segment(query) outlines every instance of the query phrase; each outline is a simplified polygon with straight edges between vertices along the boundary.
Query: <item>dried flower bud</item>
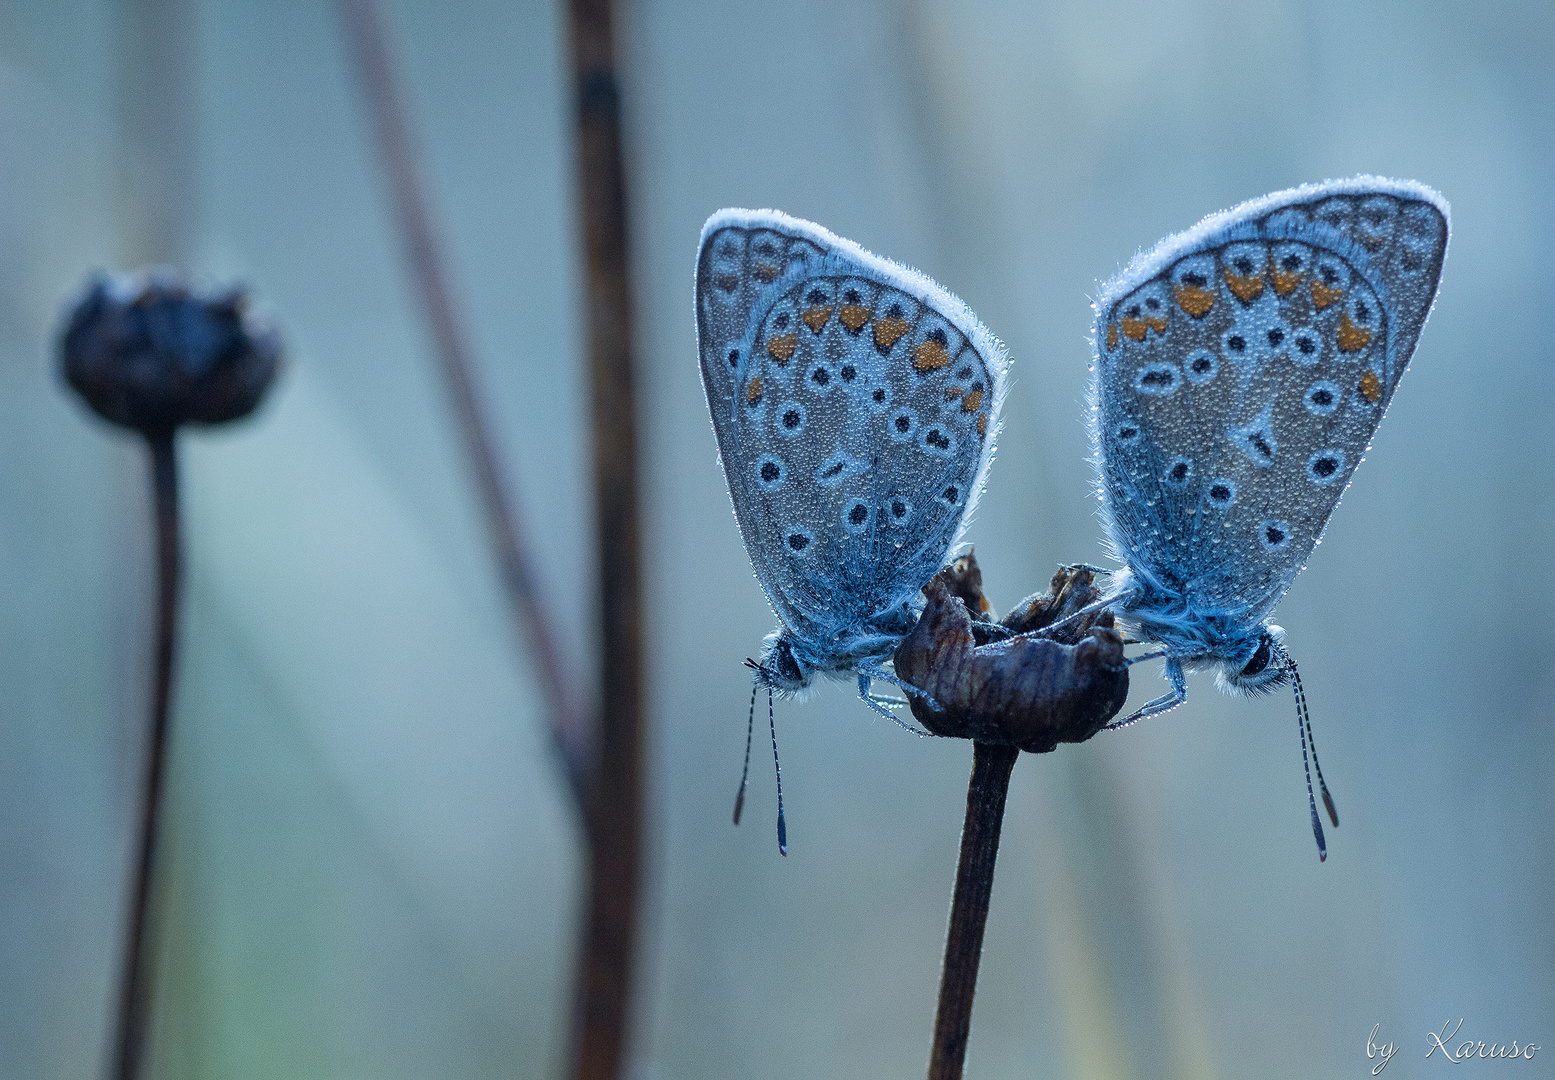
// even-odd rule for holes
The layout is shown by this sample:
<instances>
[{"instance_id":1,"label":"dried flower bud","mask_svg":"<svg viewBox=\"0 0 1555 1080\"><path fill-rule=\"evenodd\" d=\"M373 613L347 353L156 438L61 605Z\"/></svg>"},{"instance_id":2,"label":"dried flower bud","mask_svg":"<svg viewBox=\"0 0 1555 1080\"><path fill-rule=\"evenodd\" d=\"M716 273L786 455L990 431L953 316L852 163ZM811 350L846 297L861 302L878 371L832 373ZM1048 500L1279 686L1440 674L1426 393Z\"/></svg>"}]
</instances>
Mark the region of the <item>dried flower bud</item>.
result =
<instances>
[{"instance_id":1,"label":"dried flower bud","mask_svg":"<svg viewBox=\"0 0 1555 1080\"><path fill-rule=\"evenodd\" d=\"M1121 709L1128 692L1128 677L1122 638L1113 628L1110 611L1089 615L1045 638L1030 633L1078 610L1098 597L1089 569L1064 567L1053 579L1051 594L1029 597L999 624L1016 635L994 640L988 623L969 614L988 610L981 593L981 575L971 554L954 561L923 589L929 603L912 633L901 643L894 656L895 673L933 697L943 710L936 712L917 696L912 698L913 715L933 734L1011 746L1034 753L1049 752L1061 742L1081 742L1093 736Z\"/></svg>"},{"instance_id":2,"label":"dried flower bud","mask_svg":"<svg viewBox=\"0 0 1555 1080\"><path fill-rule=\"evenodd\" d=\"M246 416L256 407L276 375L281 346L275 333L246 315L242 289L203 294L191 289L175 271L159 270L132 275L96 277L69 317L60 342L61 365L65 378L96 412L112 422L147 433L166 432L185 422L215 424Z\"/></svg>"}]
</instances>

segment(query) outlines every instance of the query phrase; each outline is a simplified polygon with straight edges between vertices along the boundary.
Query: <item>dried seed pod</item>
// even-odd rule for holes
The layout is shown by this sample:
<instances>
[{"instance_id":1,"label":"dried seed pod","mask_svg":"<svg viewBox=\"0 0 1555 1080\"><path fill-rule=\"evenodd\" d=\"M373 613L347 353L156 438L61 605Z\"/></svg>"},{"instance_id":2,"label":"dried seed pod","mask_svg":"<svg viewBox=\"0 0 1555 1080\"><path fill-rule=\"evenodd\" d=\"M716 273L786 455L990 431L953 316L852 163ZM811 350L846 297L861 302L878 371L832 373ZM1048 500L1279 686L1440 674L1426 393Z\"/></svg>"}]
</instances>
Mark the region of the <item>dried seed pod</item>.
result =
<instances>
[{"instance_id":1,"label":"dried seed pod","mask_svg":"<svg viewBox=\"0 0 1555 1080\"><path fill-rule=\"evenodd\" d=\"M164 269L132 275L95 277L69 317L60 342L61 365L66 380L103 418L147 434L166 432L185 422L215 424L246 416L257 406L276 375L281 348L277 335L247 315L241 288L205 294L192 289L176 272Z\"/></svg>"},{"instance_id":2,"label":"dried seed pod","mask_svg":"<svg viewBox=\"0 0 1555 1080\"><path fill-rule=\"evenodd\" d=\"M1000 624L1016 635L993 641L986 621L972 618L969 605L986 608L974 559L968 554L942 571L924 589L928 604L915 629L899 646L894 657L896 674L931 695L942 708L938 713L916 696L912 701L913 715L933 734L1009 746L1035 753L1049 752L1061 742L1082 742L1096 733L1119 711L1127 695L1128 677L1121 636L1112 627L1110 613L1102 612L1060 629L1053 637L1036 637L1032 632L1086 605L1098 595L1085 568L1064 568L1054 577L1051 594L1028 598Z\"/></svg>"}]
</instances>

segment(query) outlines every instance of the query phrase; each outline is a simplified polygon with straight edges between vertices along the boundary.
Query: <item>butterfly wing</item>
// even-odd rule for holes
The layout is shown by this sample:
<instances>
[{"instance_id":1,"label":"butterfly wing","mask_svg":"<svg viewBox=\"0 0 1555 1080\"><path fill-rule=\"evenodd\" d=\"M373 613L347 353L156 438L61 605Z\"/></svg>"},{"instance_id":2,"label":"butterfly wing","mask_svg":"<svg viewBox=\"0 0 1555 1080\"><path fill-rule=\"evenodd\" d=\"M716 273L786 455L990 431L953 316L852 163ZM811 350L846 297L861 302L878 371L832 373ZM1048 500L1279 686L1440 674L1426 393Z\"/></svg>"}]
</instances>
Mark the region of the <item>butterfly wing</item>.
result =
<instances>
[{"instance_id":1,"label":"butterfly wing","mask_svg":"<svg viewBox=\"0 0 1555 1080\"><path fill-rule=\"evenodd\" d=\"M773 211L726 210L714 215L704 228L695 283L699 346L704 385L735 514L758 578L783 623L823 666L827 657L844 666L848 640L874 633L873 622L913 603L959 534L980 492L996 436L1006 365L1004 349L959 300L922 275L869 253L820 227Z\"/></svg>"},{"instance_id":2,"label":"butterfly wing","mask_svg":"<svg viewBox=\"0 0 1555 1080\"><path fill-rule=\"evenodd\" d=\"M1448 238L1447 205L1437 193L1415 183L1362 177L1279 192L1213 216L1188 232L1167 238L1104 287L1096 306L1092 431L1105 521L1116 552L1145 584L1184 598L1195 611L1221 610L1259 621L1271 611L1307 560L1372 438L1413 350L1435 295Z\"/></svg>"}]
</instances>

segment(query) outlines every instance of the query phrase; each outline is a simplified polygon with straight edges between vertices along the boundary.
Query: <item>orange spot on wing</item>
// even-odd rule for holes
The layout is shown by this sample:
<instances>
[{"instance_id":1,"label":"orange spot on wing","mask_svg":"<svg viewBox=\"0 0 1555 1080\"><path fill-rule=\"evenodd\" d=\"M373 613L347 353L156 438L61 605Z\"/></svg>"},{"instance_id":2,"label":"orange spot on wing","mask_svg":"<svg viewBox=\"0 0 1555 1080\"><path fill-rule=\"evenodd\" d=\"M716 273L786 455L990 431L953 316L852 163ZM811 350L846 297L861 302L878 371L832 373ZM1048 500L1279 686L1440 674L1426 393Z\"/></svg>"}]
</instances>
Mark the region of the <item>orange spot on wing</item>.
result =
<instances>
[{"instance_id":1,"label":"orange spot on wing","mask_svg":"<svg viewBox=\"0 0 1555 1080\"><path fill-rule=\"evenodd\" d=\"M1319 281L1313 280L1311 288L1314 305L1320 311L1343 297L1343 289L1330 287Z\"/></svg>"},{"instance_id":2,"label":"orange spot on wing","mask_svg":"<svg viewBox=\"0 0 1555 1080\"><path fill-rule=\"evenodd\" d=\"M973 390L965 395L962 405L962 411L969 414L976 412L982 402L984 394L983 390Z\"/></svg>"},{"instance_id":3,"label":"orange spot on wing","mask_svg":"<svg viewBox=\"0 0 1555 1080\"><path fill-rule=\"evenodd\" d=\"M908 331L908 325L903 319L887 317L876 321L873 334L875 344L882 352L887 351L894 345L896 341Z\"/></svg>"},{"instance_id":4,"label":"orange spot on wing","mask_svg":"<svg viewBox=\"0 0 1555 1080\"><path fill-rule=\"evenodd\" d=\"M988 419L986 414L979 417L976 427L979 435L985 435L987 427Z\"/></svg>"},{"instance_id":5,"label":"orange spot on wing","mask_svg":"<svg viewBox=\"0 0 1555 1080\"><path fill-rule=\"evenodd\" d=\"M1145 339L1147 332L1146 322L1141 319L1133 319L1125 318L1120 321L1123 335L1133 341L1140 342Z\"/></svg>"},{"instance_id":6,"label":"orange spot on wing","mask_svg":"<svg viewBox=\"0 0 1555 1080\"><path fill-rule=\"evenodd\" d=\"M922 342L915 351L913 365L920 373L937 370L951 363L951 358L945 345L931 338ZM876 333L877 344L879 341L881 324L877 322ZM905 332L906 324L901 322L902 332ZM894 342L899 333L891 338Z\"/></svg>"},{"instance_id":7,"label":"orange spot on wing","mask_svg":"<svg viewBox=\"0 0 1555 1080\"><path fill-rule=\"evenodd\" d=\"M1276 268L1272 273L1272 281L1275 292L1280 296L1285 296L1295 289L1300 282L1303 275L1299 270L1287 273Z\"/></svg>"},{"instance_id":8,"label":"orange spot on wing","mask_svg":"<svg viewBox=\"0 0 1555 1080\"><path fill-rule=\"evenodd\" d=\"M759 376L751 380L747 387L746 398L748 405L753 407L759 404L762 399L763 393L763 381Z\"/></svg>"},{"instance_id":9,"label":"orange spot on wing","mask_svg":"<svg viewBox=\"0 0 1555 1080\"><path fill-rule=\"evenodd\" d=\"M1380 379L1373 371L1368 370L1362 375L1359 385L1359 391L1369 403L1376 404L1380 401L1382 394Z\"/></svg>"},{"instance_id":10,"label":"orange spot on wing","mask_svg":"<svg viewBox=\"0 0 1555 1080\"><path fill-rule=\"evenodd\" d=\"M839 319L848 331L857 334L868 321L872 312L868 309L860 305L849 304L842 307L839 312Z\"/></svg>"},{"instance_id":11,"label":"orange spot on wing","mask_svg":"<svg viewBox=\"0 0 1555 1080\"><path fill-rule=\"evenodd\" d=\"M1189 284L1185 284L1177 288L1176 295L1177 303L1185 313L1196 319L1205 315L1213 306L1215 299L1214 292Z\"/></svg>"},{"instance_id":12,"label":"orange spot on wing","mask_svg":"<svg viewBox=\"0 0 1555 1080\"><path fill-rule=\"evenodd\" d=\"M1109 324L1107 328L1106 337L1106 346L1109 351L1116 348L1119 341L1119 334L1117 324Z\"/></svg>"},{"instance_id":13,"label":"orange spot on wing","mask_svg":"<svg viewBox=\"0 0 1555 1080\"><path fill-rule=\"evenodd\" d=\"M1156 331L1158 335L1166 333L1167 322L1164 317L1151 318L1147 316L1144 320L1147 327Z\"/></svg>"},{"instance_id":14,"label":"orange spot on wing","mask_svg":"<svg viewBox=\"0 0 1555 1080\"><path fill-rule=\"evenodd\" d=\"M1372 338L1372 332L1366 328L1357 326L1351 320L1347 311L1341 314L1341 319L1337 334L1338 348L1343 352L1355 352L1361 350L1369 344Z\"/></svg>"},{"instance_id":15,"label":"orange spot on wing","mask_svg":"<svg viewBox=\"0 0 1555 1080\"><path fill-rule=\"evenodd\" d=\"M945 391L944 398L947 402L956 400L960 398L963 392L960 388L952 387Z\"/></svg>"},{"instance_id":16,"label":"orange spot on wing","mask_svg":"<svg viewBox=\"0 0 1555 1080\"><path fill-rule=\"evenodd\" d=\"M767 350L770 356L780 365L786 366L791 359L796 349L798 335L791 333L769 338L767 345Z\"/></svg>"},{"instance_id":17,"label":"orange spot on wing","mask_svg":"<svg viewBox=\"0 0 1555 1080\"><path fill-rule=\"evenodd\" d=\"M1244 276L1233 273L1228 269L1224 274L1228 285L1234 295L1244 303L1249 303L1260 295L1265 285L1265 278L1261 272Z\"/></svg>"},{"instance_id":18,"label":"orange spot on wing","mask_svg":"<svg viewBox=\"0 0 1555 1080\"><path fill-rule=\"evenodd\" d=\"M802 316L803 322L814 332L819 334L829 319L832 310L831 306L818 305L806 309Z\"/></svg>"},{"instance_id":19,"label":"orange spot on wing","mask_svg":"<svg viewBox=\"0 0 1555 1080\"><path fill-rule=\"evenodd\" d=\"M715 276L714 283L718 288L726 292L731 292L739 285L739 280L738 276L732 273L725 272Z\"/></svg>"},{"instance_id":20,"label":"orange spot on wing","mask_svg":"<svg viewBox=\"0 0 1555 1080\"><path fill-rule=\"evenodd\" d=\"M762 262L756 264L751 274L759 281L765 283L770 282L778 276L778 269L776 265L770 263Z\"/></svg>"}]
</instances>

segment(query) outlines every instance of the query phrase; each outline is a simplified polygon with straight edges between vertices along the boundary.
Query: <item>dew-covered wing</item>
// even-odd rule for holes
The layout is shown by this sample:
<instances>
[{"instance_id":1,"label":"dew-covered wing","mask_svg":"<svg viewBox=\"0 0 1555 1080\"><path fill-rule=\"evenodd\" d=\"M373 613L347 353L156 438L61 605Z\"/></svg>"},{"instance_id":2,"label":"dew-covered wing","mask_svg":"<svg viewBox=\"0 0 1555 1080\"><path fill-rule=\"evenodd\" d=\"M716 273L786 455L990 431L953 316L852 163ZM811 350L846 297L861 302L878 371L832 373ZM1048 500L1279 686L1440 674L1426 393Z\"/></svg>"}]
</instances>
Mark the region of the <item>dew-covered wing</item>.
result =
<instances>
[{"instance_id":1,"label":"dew-covered wing","mask_svg":"<svg viewBox=\"0 0 1555 1080\"><path fill-rule=\"evenodd\" d=\"M704 383L735 513L757 575L784 624L815 654L824 656L881 614L916 601L921 586L939 569L980 491L996 434L1005 367L1004 351L961 302L920 274L877 257L817 226L768 211L726 211L714 216L705 230L697 284L698 325ZM776 250L805 252L747 303L744 297L767 236ZM741 306L748 308L747 325L733 333Z\"/></svg>"},{"instance_id":2,"label":"dew-covered wing","mask_svg":"<svg viewBox=\"0 0 1555 1080\"><path fill-rule=\"evenodd\" d=\"M1360 178L1279 192L1210 218L1194 229L1163 241L1101 290L1094 330L1096 365L1093 425L1101 492L1112 541L1128 565L1201 610L1222 609L1258 618L1272 609L1307 560L1389 404L1433 302L1447 243L1447 208L1440 196L1416 183Z\"/></svg>"}]
</instances>

